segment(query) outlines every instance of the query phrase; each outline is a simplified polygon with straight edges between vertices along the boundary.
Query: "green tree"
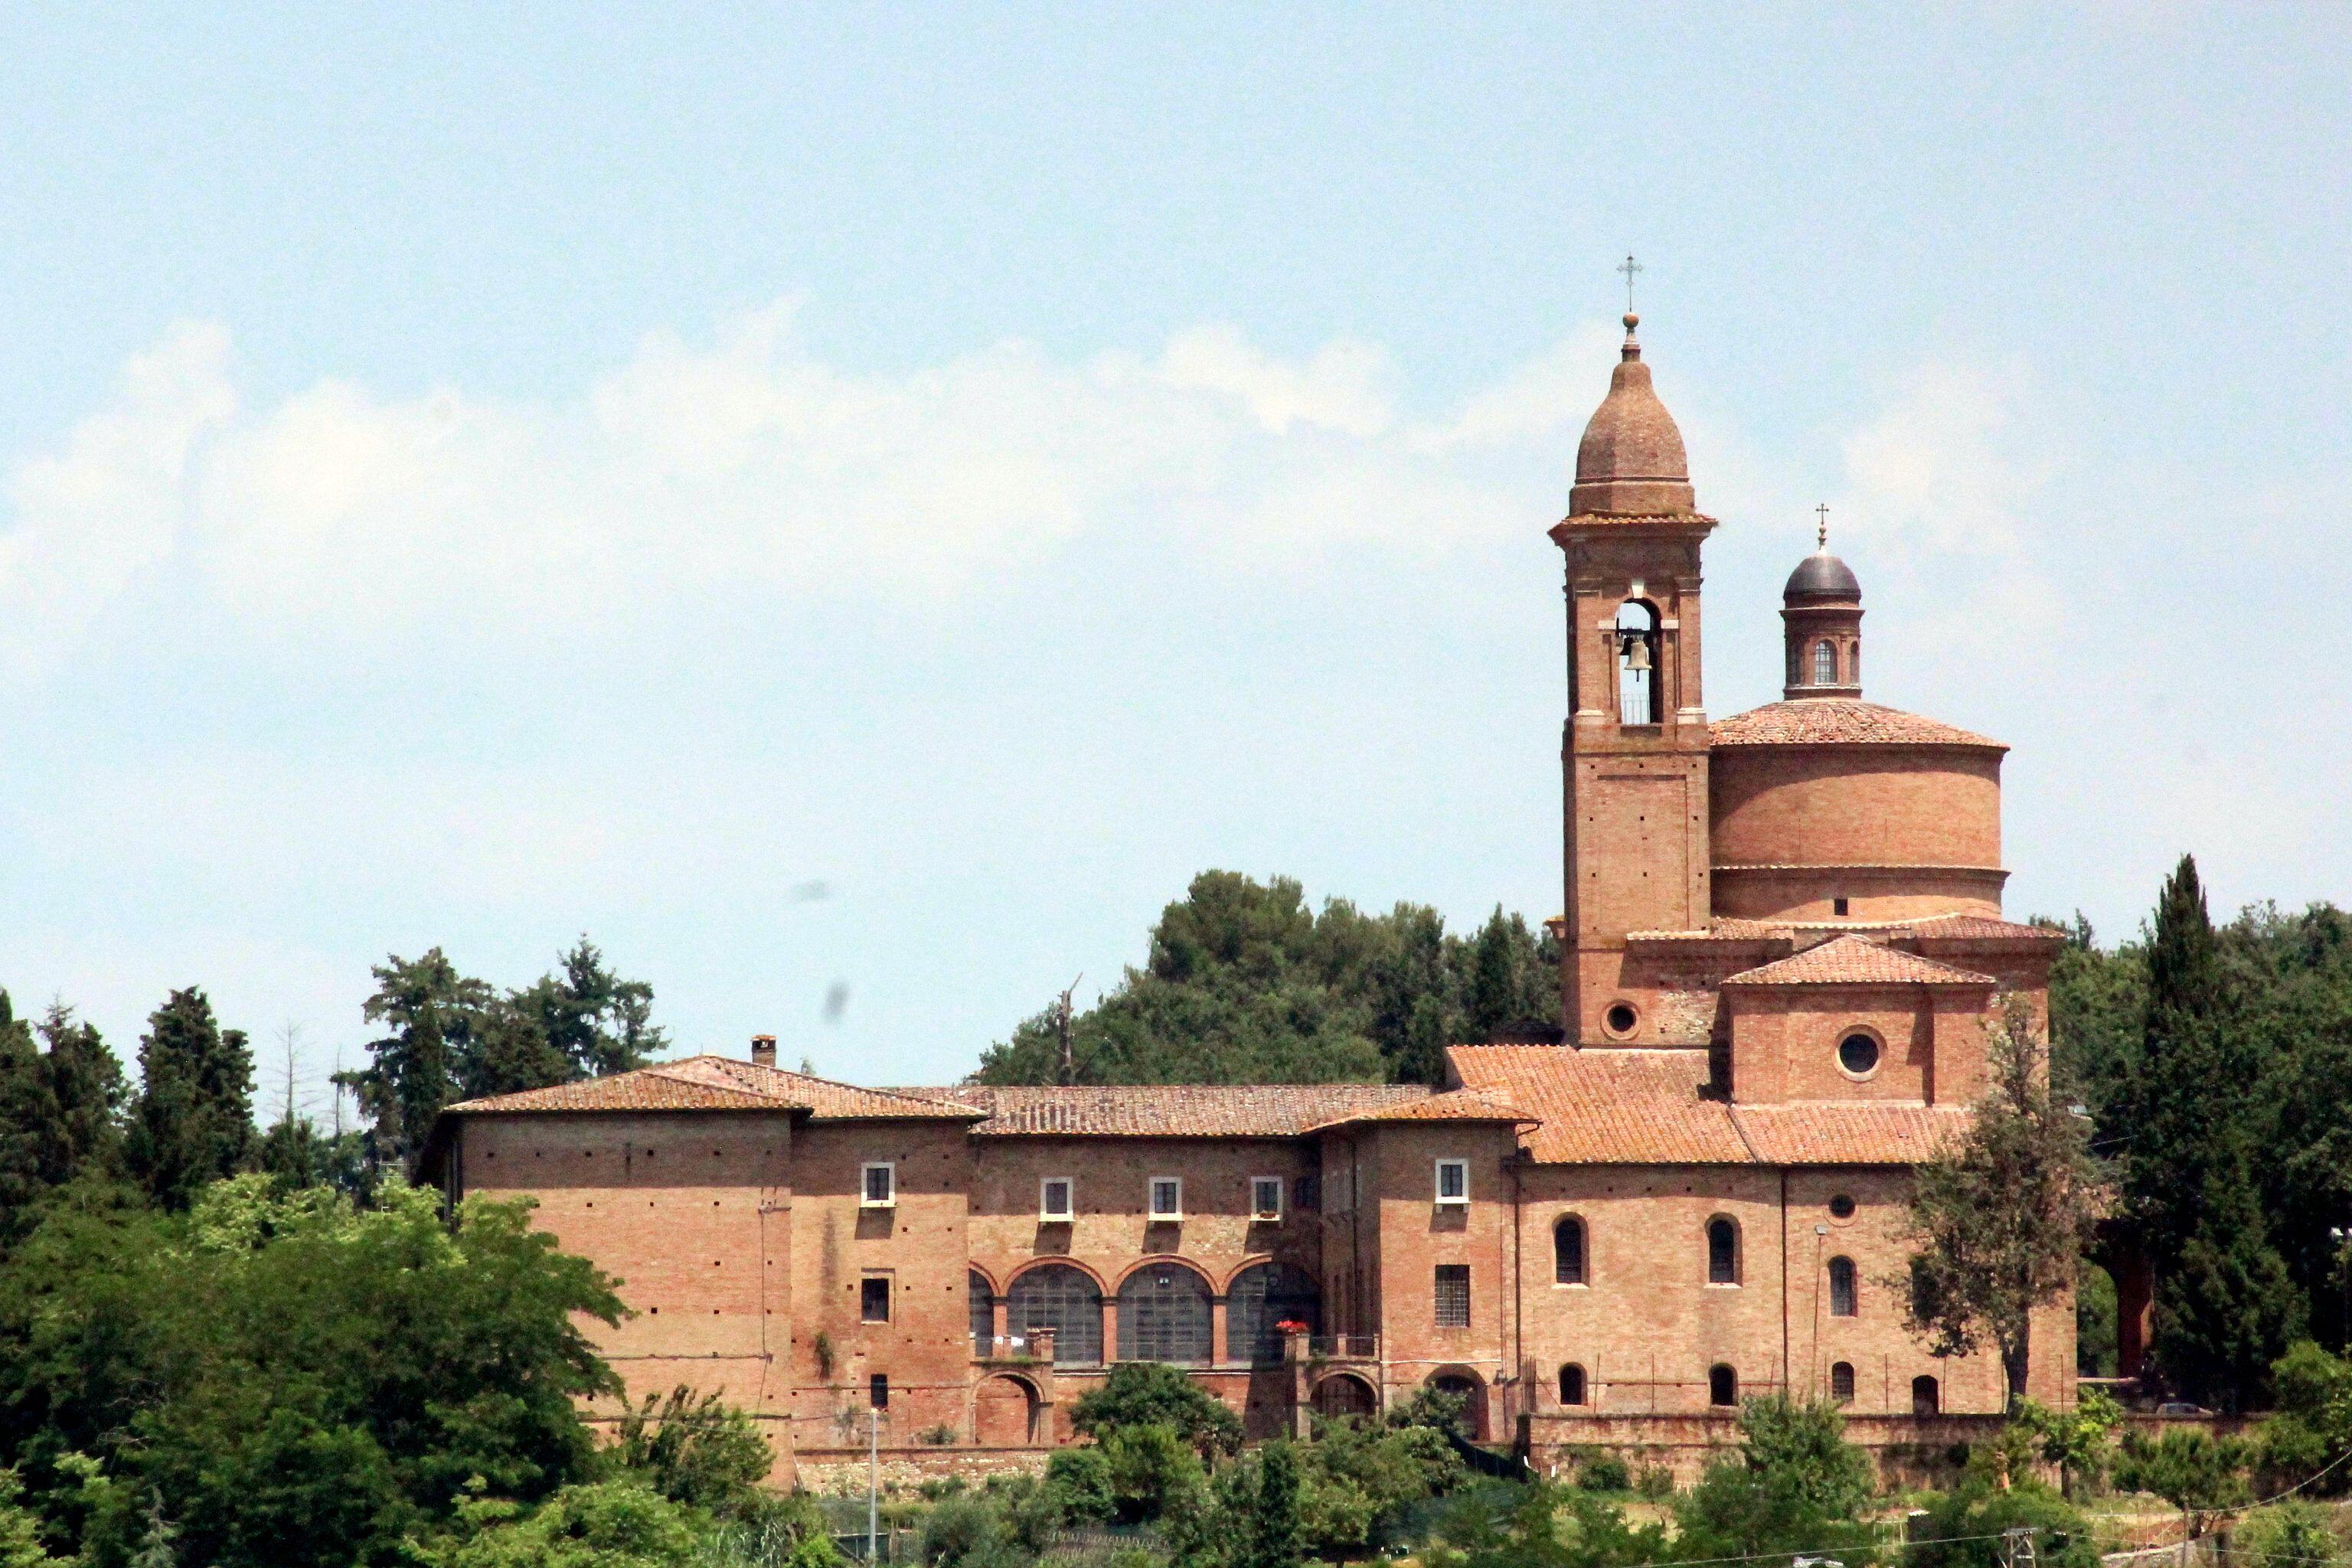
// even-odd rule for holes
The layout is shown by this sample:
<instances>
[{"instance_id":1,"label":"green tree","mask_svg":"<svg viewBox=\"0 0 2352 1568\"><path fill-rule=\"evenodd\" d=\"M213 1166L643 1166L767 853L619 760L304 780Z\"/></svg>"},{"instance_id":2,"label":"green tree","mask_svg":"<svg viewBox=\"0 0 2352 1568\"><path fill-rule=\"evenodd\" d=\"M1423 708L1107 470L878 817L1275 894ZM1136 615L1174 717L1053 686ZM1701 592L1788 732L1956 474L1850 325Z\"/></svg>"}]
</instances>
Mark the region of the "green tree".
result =
<instances>
[{"instance_id":1,"label":"green tree","mask_svg":"<svg viewBox=\"0 0 2352 1568\"><path fill-rule=\"evenodd\" d=\"M759 1503L761 1485L774 1464L773 1451L747 1412L729 1405L717 1394L696 1394L683 1384L665 1395L650 1394L624 1411L610 1455L620 1469L673 1500L721 1516L740 1514Z\"/></svg>"},{"instance_id":2,"label":"green tree","mask_svg":"<svg viewBox=\"0 0 2352 1568\"><path fill-rule=\"evenodd\" d=\"M1855 1518L1867 1507L1874 1489L1872 1468L1866 1454L1843 1439L1844 1415L1830 1402L1800 1402L1776 1394L1745 1401L1740 1415L1741 1460L1748 1472L1767 1479L1771 1488L1829 1518Z\"/></svg>"},{"instance_id":3,"label":"green tree","mask_svg":"<svg viewBox=\"0 0 2352 1568\"><path fill-rule=\"evenodd\" d=\"M471 1501L464 1507L462 1534L422 1554L426 1568L683 1568L699 1543L696 1520L685 1508L634 1479L566 1487L535 1508L526 1509L503 1500Z\"/></svg>"},{"instance_id":4,"label":"green tree","mask_svg":"<svg viewBox=\"0 0 2352 1568\"><path fill-rule=\"evenodd\" d=\"M1540 1482L1527 1487L1483 1488L1467 1492L1448 1510L1423 1559L1429 1568L1623 1568L1678 1559L1685 1544L1658 1522L1630 1526L1620 1505L1603 1496Z\"/></svg>"},{"instance_id":5,"label":"green tree","mask_svg":"<svg viewBox=\"0 0 2352 1568\"><path fill-rule=\"evenodd\" d=\"M1965 1353L1990 1341L2001 1358L2011 1406L2025 1395L2032 1311L2067 1290L2095 1220L2097 1186L2082 1122L2053 1099L2046 1082L2046 1051L2022 1003L2013 998L2000 1018L1987 1026L1989 1084L1967 1134L1917 1169L1907 1215L1907 1236L1913 1246L1907 1285L1908 1318L1940 1354Z\"/></svg>"},{"instance_id":6,"label":"green tree","mask_svg":"<svg viewBox=\"0 0 2352 1568\"><path fill-rule=\"evenodd\" d=\"M2346 1561L2345 1548L2331 1528L2327 1510L2305 1499L2292 1498L2252 1511L2231 1531L2231 1550L2233 1561L2246 1568L2330 1568Z\"/></svg>"},{"instance_id":7,"label":"green tree","mask_svg":"<svg viewBox=\"0 0 2352 1568\"><path fill-rule=\"evenodd\" d=\"M1229 1562L1234 1568L1297 1568L1301 1560L1300 1466L1297 1452L1289 1442L1276 1441L1261 1447L1253 1462L1237 1468L1231 1479L1231 1512L1234 1538Z\"/></svg>"},{"instance_id":8,"label":"green tree","mask_svg":"<svg viewBox=\"0 0 2352 1568\"><path fill-rule=\"evenodd\" d=\"M2246 1505L2252 1495L2246 1472L2252 1453L2247 1443L2233 1437L2217 1438L2201 1430L2173 1429L2152 1442L2136 1433L2126 1434L2116 1472L2117 1484L2125 1489L2154 1493L2183 1512L2185 1532L2191 1540L2202 1534L2215 1517Z\"/></svg>"},{"instance_id":9,"label":"green tree","mask_svg":"<svg viewBox=\"0 0 2352 1568\"><path fill-rule=\"evenodd\" d=\"M2261 1427L2257 1440L2262 1469L2280 1487L2307 1486L2323 1492L2340 1492L2352 1484L2338 1461L2352 1451L2352 1363L2308 1341L2296 1342L2274 1366L2275 1412Z\"/></svg>"},{"instance_id":10,"label":"green tree","mask_svg":"<svg viewBox=\"0 0 2352 1568\"><path fill-rule=\"evenodd\" d=\"M2005 1489L1982 1474L1971 1474L1952 1490L1929 1498L1924 1517L1915 1516L1908 1533L1911 1543L1902 1557L1906 1568L2008 1568L2014 1558L2008 1535L2014 1530L2032 1531L2035 1562L2043 1568L2097 1568L2100 1561L2095 1532L2075 1509L2051 1489L2030 1479L2015 1479Z\"/></svg>"},{"instance_id":11,"label":"green tree","mask_svg":"<svg viewBox=\"0 0 2352 1568\"><path fill-rule=\"evenodd\" d=\"M0 1469L0 1568L64 1568L44 1545L40 1519L20 1504L21 1483L15 1469Z\"/></svg>"},{"instance_id":12,"label":"green tree","mask_svg":"<svg viewBox=\"0 0 2352 1568\"><path fill-rule=\"evenodd\" d=\"M1200 1387L1180 1369L1161 1363L1123 1362L1116 1364L1102 1384L1080 1395L1072 1408L1072 1430L1105 1442L1121 1429L1149 1426L1171 1431L1206 1459L1238 1452L1243 1435L1240 1420L1229 1407Z\"/></svg>"},{"instance_id":13,"label":"green tree","mask_svg":"<svg viewBox=\"0 0 2352 1568\"><path fill-rule=\"evenodd\" d=\"M253 1057L243 1031L220 1029L205 993L194 987L173 992L163 1005L152 1015L140 1053L142 1084L131 1108L126 1152L131 1173L157 1204L184 1210L205 1184L248 1167L255 1152L256 1135L252 1117Z\"/></svg>"}]
</instances>

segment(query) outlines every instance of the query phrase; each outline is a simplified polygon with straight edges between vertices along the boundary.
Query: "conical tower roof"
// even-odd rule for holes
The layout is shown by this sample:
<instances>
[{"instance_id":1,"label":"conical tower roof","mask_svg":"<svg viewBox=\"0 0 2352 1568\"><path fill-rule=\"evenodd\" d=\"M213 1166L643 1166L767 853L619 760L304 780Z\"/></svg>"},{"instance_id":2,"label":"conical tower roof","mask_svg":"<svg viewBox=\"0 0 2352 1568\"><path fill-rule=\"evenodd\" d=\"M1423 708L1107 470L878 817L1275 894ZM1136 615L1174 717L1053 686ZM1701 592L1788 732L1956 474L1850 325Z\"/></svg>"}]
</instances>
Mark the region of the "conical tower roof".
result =
<instances>
[{"instance_id":1,"label":"conical tower roof","mask_svg":"<svg viewBox=\"0 0 2352 1568\"><path fill-rule=\"evenodd\" d=\"M1687 459L1678 426L1654 390L1650 367L1643 361L1635 332L1639 318L1629 312L1623 319L1626 333L1620 363L1612 373L1610 391L1588 424L1580 442L1570 512L1633 515L1688 513L1695 510L1695 493L1689 479Z\"/></svg>"}]
</instances>

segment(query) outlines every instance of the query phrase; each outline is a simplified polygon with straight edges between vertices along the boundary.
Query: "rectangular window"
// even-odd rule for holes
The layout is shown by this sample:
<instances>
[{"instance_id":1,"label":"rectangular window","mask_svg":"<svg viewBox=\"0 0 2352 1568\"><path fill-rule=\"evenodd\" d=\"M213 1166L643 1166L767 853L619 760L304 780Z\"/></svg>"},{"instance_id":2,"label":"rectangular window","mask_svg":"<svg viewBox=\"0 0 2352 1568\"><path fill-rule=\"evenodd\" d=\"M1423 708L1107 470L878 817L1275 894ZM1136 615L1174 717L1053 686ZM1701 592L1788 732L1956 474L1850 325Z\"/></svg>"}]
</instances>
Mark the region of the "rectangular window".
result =
<instances>
[{"instance_id":1,"label":"rectangular window","mask_svg":"<svg viewBox=\"0 0 2352 1568\"><path fill-rule=\"evenodd\" d=\"M890 1207L895 1205L895 1164L891 1163L866 1163L862 1168L862 1188L861 1207Z\"/></svg>"},{"instance_id":2,"label":"rectangular window","mask_svg":"<svg viewBox=\"0 0 2352 1568\"><path fill-rule=\"evenodd\" d=\"M1434 1272L1435 1326L1443 1328L1451 1327L1468 1328L1471 1321L1470 1272L1467 1265L1438 1265Z\"/></svg>"},{"instance_id":3,"label":"rectangular window","mask_svg":"<svg viewBox=\"0 0 2352 1568\"><path fill-rule=\"evenodd\" d=\"M887 1374L882 1373L872 1373L869 1378L869 1404L876 1411L887 1409L889 1399L889 1389Z\"/></svg>"},{"instance_id":4,"label":"rectangular window","mask_svg":"<svg viewBox=\"0 0 2352 1568\"><path fill-rule=\"evenodd\" d=\"M1283 1210L1283 1182L1280 1177L1253 1177L1251 1184L1251 1211L1254 1218L1265 1221L1280 1220Z\"/></svg>"},{"instance_id":5,"label":"rectangular window","mask_svg":"<svg viewBox=\"0 0 2352 1568\"><path fill-rule=\"evenodd\" d=\"M1459 1159L1440 1159L1435 1163L1435 1202L1444 1205L1461 1205L1468 1204L1467 1161Z\"/></svg>"},{"instance_id":6,"label":"rectangular window","mask_svg":"<svg viewBox=\"0 0 2352 1568\"><path fill-rule=\"evenodd\" d=\"M1067 1221L1074 1215L1074 1178L1045 1178L1041 1181L1040 1218L1048 1221Z\"/></svg>"},{"instance_id":7,"label":"rectangular window","mask_svg":"<svg viewBox=\"0 0 2352 1568\"><path fill-rule=\"evenodd\" d=\"M1155 1220L1174 1220L1181 1218L1181 1180L1174 1177L1151 1178L1149 1184L1150 1217Z\"/></svg>"},{"instance_id":8,"label":"rectangular window","mask_svg":"<svg viewBox=\"0 0 2352 1568\"><path fill-rule=\"evenodd\" d=\"M886 1277L868 1277L860 1281L860 1303L861 1321L867 1323L887 1323L891 1315L891 1280Z\"/></svg>"}]
</instances>

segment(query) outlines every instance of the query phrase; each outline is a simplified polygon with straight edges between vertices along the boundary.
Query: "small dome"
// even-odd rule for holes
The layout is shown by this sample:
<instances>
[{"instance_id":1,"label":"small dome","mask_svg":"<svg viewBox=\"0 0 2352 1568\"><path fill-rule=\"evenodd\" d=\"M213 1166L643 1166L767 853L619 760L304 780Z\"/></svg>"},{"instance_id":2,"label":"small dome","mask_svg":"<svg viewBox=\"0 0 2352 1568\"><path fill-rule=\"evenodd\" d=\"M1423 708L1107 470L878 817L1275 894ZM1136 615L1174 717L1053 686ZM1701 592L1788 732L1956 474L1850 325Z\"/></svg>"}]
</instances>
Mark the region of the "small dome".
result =
<instances>
[{"instance_id":1,"label":"small dome","mask_svg":"<svg viewBox=\"0 0 2352 1568\"><path fill-rule=\"evenodd\" d=\"M1610 391L1590 421L1580 444L1570 511L1612 513L1671 513L1690 511L1696 505L1684 444L1676 424L1653 389L1650 367L1642 362L1633 331L1638 319L1630 313L1624 319L1627 333L1619 365L1612 372Z\"/></svg>"},{"instance_id":2,"label":"small dome","mask_svg":"<svg viewBox=\"0 0 2352 1568\"><path fill-rule=\"evenodd\" d=\"M1784 586L1784 602L1803 599L1859 599L1862 594L1857 577L1847 564L1823 549L1800 562Z\"/></svg>"}]
</instances>

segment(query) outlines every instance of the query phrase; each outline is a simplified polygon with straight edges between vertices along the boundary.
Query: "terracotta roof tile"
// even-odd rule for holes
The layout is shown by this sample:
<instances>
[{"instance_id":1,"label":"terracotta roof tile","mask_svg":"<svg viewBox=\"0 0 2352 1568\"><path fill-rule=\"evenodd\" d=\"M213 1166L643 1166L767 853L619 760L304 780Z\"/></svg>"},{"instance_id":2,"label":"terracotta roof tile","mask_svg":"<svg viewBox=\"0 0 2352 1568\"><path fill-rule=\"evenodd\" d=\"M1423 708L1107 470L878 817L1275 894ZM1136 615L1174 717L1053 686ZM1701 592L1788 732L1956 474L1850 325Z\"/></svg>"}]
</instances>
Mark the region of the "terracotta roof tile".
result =
<instances>
[{"instance_id":1,"label":"terracotta roof tile","mask_svg":"<svg viewBox=\"0 0 2352 1568\"><path fill-rule=\"evenodd\" d=\"M1995 984L1994 978L1895 949L1861 936L1848 935L1832 939L1787 958L1728 976L1722 985L1841 984Z\"/></svg>"},{"instance_id":2,"label":"terracotta roof tile","mask_svg":"<svg viewBox=\"0 0 2352 1568\"><path fill-rule=\"evenodd\" d=\"M1522 1141L1531 1158L1545 1163L1753 1163L1755 1159L1738 1133L1722 1101L1700 1099L1699 1091L1708 1079L1707 1054L1702 1050L1654 1050L1507 1046L1457 1046L1447 1054L1465 1087L1526 1108L1541 1121Z\"/></svg>"},{"instance_id":3,"label":"terracotta roof tile","mask_svg":"<svg viewBox=\"0 0 2352 1568\"><path fill-rule=\"evenodd\" d=\"M815 1120L974 1119L974 1111L951 1102L864 1089L727 1058L706 1055L557 1086L473 1100L446 1108L454 1113L680 1110L767 1110L807 1111Z\"/></svg>"},{"instance_id":4,"label":"terracotta roof tile","mask_svg":"<svg viewBox=\"0 0 2352 1568\"><path fill-rule=\"evenodd\" d=\"M1776 1106L1732 1106L1731 1115L1760 1162L1774 1164L1857 1164L1915 1163L1932 1157L1945 1140L1965 1134L1972 1118L1966 1109L1865 1103L1838 1103Z\"/></svg>"},{"instance_id":5,"label":"terracotta roof tile","mask_svg":"<svg viewBox=\"0 0 2352 1568\"><path fill-rule=\"evenodd\" d=\"M1975 940L2034 940L2057 944L2066 941L2064 933L2051 928L1969 914L1949 914L1909 920L1900 924L1912 934L1933 939Z\"/></svg>"},{"instance_id":6,"label":"terracotta roof tile","mask_svg":"<svg viewBox=\"0 0 2352 1568\"><path fill-rule=\"evenodd\" d=\"M1318 1084L1205 1086L966 1086L898 1090L902 1094L944 1099L988 1113L972 1130L981 1136L1295 1137L1333 1118L1396 1107L1433 1097L1426 1085Z\"/></svg>"},{"instance_id":7,"label":"terracotta roof tile","mask_svg":"<svg viewBox=\"0 0 2352 1568\"><path fill-rule=\"evenodd\" d=\"M1535 1123L1539 1120L1517 1107L1473 1091L1454 1089L1383 1107L1347 1110L1315 1124L1309 1131L1318 1131L1346 1125L1370 1123L1440 1121Z\"/></svg>"},{"instance_id":8,"label":"terracotta roof tile","mask_svg":"<svg viewBox=\"0 0 2352 1568\"><path fill-rule=\"evenodd\" d=\"M2007 750L2001 742L1942 722L1856 699L1807 698L1773 702L1711 724L1710 743L1718 746L1755 744L1906 744L1959 746Z\"/></svg>"}]
</instances>

